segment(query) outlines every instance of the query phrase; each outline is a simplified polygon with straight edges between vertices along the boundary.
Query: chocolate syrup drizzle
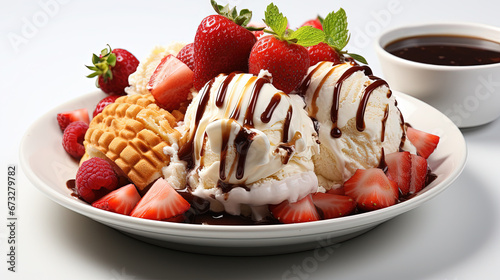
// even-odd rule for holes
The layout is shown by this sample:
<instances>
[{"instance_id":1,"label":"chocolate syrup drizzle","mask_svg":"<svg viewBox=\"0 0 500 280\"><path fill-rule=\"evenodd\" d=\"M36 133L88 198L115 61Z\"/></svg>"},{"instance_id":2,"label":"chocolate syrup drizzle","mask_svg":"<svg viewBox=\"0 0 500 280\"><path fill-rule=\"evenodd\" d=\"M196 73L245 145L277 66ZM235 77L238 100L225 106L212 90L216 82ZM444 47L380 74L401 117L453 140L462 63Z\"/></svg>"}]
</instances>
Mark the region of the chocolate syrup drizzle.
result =
<instances>
[{"instance_id":1,"label":"chocolate syrup drizzle","mask_svg":"<svg viewBox=\"0 0 500 280\"><path fill-rule=\"evenodd\" d=\"M230 168L229 174L234 173L236 178L240 180L244 177L245 163L248 152L256 133L250 130L254 125L255 108L263 86L271 81L267 77L251 77L247 83L246 87L254 83L249 104L244 117L243 126L236 135L234 141L235 150L238 157ZM191 194L191 189L188 185L186 189L177 191L192 205L190 210L184 214L184 223L209 224L225 225L230 224L238 225L275 224L280 222L270 216L258 223L247 217L230 215L226 213L214 213L209 210L210 202ZM348 62L353 66L344 72L335 84L332 97L333 103L331 110L332 129L330 133L333 138L340 138L342 133L337 126L339 106L339 97L343 82L357 71L363 71L373 82L366 87L356 115L356 126L358 131L364 131L364 115L368 101L373 91L377 88L384 85L388 86L385 81L372 75L371 69L367 66L358 66L353 60ZM194 165L194 156L200 156L200 169L203 165L204 150L208 137L205 131L203 137L203 144L200 151L194 151L194 139L200 122L205 112L211 95L211 90L216 78L212 78L207 84L201 94L194 120L194 126L190 132L188 140L179 151L179 157L188 163L188 169L192 169ZM240 184L231 184L227 182L226 166L226 160L231 132L231 124L239 118L241 109L241 99L229 117L230 118L222 122L222 132L221 153L218 186L226 196L234 187L241 187L248 191L249 189L244 182ZM287 164L295 149L295 144L297 140L302 138L301 132L296 131L290 140L290 127L293 114L293 107L289 105L283 124L282 143L278 145L278 149L284 149L288 155L282 158L282 163ZM282 98L283 92L279 92L274 94L266 108L260 116L260 120L264 123L269 123ZM217 92L215 104L218 108L222 108L226 98L229 85L233 79L238 73L231 73L225 79ZM323 78L313 95L313 113L310 117L314 124L315 130L319 132L319 124L316 118L317 109L316 100L322 86L333 72L336 66L333 67ZM306 77L299 88L298 94L304 96L310 84L313 74L326 62L321 62ZM383 111L381 142L385 141L385 128L389 113L389 103ZM406 139L405 126L410 124L405 123L402 114L400 114L400 122L403 133L401 139L400 150L403 146ZM68 180L67 186L72 192L72 196L82 199L76 190L75 180ZM386 172L387 166L383 147L378 167ZM426 180L426 187L437 177L429 169ZM409 199L416 194L405 197L400 197L400 202ZM388 90L387 98L391 97L392 92Z\"/></svg>"},{"instance_id":2,"label":"chocolate syrup drizzle","mask_svg":"<svg viewBox=\"0 0 500 280\"><path fill-rule=\"evenodd\" d=\"M279 104L281 100L281 95L285 93L280 92L275 94L274 95L271 100L271 101L268 105L264 111L261 115L261 121L264 123L269 123L270 120L275 110Z\"/></svg>"},{"instance_id":3,"label":"chocolate syrup drizzle","mask_svg":"<svg viewBox=\"0 0 500 280\"><path fill-rule=\"evenodd\" d=\"M333 89L332 98L332 104L330 114L332 125L330 132L331 138L339 138L342 136L342 132L338 126L338 122L340 95L342 88L344 82L355 73L361 71L373 81L367 86L365 88L356 113L356 129L360 132L364 131L365 127L365 123L364 118L367 105L373 91L382 86L389 88L389 86L386 81L374 76L371 68L365 65L359 65L354 62L349 62L352 66L345 71L336 82ZM332 66L330 70L325 74L314 91L311 101L310 112L309 112L311 119L316 120L316 115L318 111L318 107L316 101L323 86L336 69L340 64ZM304 96L310 85L313 75L327 62L321 62L313 69L308 74L299 87L298 94ZM386 122L389 116L389 107L387 103L382 121L381 142L384 142L385 138L385 134ZM400 147L403 147L406 137L403 129L403 135L401 139ZM392 91L389 89L387 93L387 98L392 97ZM404 126L404 120L402 115L400 113L402 129Z\"/></svg>"}]
</instances>

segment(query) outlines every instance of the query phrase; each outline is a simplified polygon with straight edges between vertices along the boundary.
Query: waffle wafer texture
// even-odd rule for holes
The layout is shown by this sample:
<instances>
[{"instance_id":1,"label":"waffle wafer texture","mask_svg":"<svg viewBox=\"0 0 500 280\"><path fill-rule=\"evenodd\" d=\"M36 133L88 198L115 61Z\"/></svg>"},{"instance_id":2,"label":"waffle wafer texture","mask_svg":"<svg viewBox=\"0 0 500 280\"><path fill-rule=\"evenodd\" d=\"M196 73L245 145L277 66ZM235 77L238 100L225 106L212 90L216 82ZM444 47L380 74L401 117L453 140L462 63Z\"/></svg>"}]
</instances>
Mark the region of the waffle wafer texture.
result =
<instances>
[{"instance_id":1,"label":"waffle wafer texture","mask_svg":"<svg viewBox=\"0 0 500 280\"><path fill-rule=\"evenodd\" d=\"M170 158L163 153L163 148L174 143L180 144L181 133L174 129L178 121L182 120L184 116L180 111L169 112L158 107L155 103L154 97L150 94L139 95L139 94L119 97L115 102L109 105L91 121L89 128L85 136L84 146L89 157L99 157L107 159L114 165L117 170L118 174L126 176L139 190L143 191L153 182L162 175L162 168L170 164Z\"/></svg>"}]
</instances>

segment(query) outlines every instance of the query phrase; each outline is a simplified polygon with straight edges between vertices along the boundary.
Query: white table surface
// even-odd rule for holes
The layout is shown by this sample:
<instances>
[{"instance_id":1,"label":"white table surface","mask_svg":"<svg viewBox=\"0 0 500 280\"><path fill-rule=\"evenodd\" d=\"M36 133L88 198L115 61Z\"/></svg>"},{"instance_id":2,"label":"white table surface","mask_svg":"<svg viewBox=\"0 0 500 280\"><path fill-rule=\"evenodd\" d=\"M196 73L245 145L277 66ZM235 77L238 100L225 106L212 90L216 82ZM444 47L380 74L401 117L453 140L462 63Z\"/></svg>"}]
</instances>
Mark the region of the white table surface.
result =
<instances>
[{"instance_id":1,"label":"white table surface","mask_svg":"<svg viewBox=\"0 0 500 280\"><path fill-rule=\"evenodd\" d=\"M426 279L439 280L500 279L498 264L500 257L500 190L498 177L500 164L500 120L472 129L462 130L468 144L469 160L461 177L446 191L422 206L385 223L359 237L330 248L327 257L319 260L313 251L266 257L219 257L178 252L143 243L64 208L48 199L27 180L22 170L18 170L17 233L17 273L7 272L7 165L12 164L19 166L19 143L27 127L40 116L53 107L94 90L94 81L84 78L89 72L83 65L91 63L91 53L100 51L108 42L112 47L126 48L140 59L145 57L154 45L166 44L174 40L191 42L201 18L213 13L208 1L78 1L66 0L12 1L0 0L1 124L1 163L0 220L0 279ZM342 7L347 11L352 37L348 50L364 54L376 74L382 76L373 48L373 40L382 30L405 24L433 21L468 21L500 26L500 2L488 0L465 1L397 0L280 1L274 1L295 27L318 14L325 16L328 12ZM254 11L254 19L261 19L268 1L229 1Z\"/></svg>"}]
</instances>

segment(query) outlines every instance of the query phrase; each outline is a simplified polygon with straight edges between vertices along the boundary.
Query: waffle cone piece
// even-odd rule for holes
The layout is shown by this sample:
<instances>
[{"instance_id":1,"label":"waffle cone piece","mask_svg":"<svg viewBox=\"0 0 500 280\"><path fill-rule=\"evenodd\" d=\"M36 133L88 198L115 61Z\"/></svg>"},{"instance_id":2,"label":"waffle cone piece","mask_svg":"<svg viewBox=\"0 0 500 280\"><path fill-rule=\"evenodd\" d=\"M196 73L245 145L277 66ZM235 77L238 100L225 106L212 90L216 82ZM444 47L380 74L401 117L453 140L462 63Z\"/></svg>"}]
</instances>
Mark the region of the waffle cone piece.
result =
<instances>
[{"instance_id":1,"label":"waffle cone piece","mask_svg":"<svg viewBox=\"0 0 500 280\"><path fill-rule=\"evenodd\" d=\"M153 96L149 94L141 95L137 94L118 98L114 103L109 105L91 121L89 128L85 136L84 146L89 157L99 157L109 160L115 167L119 175L126 176L140 191L144 191L153 182L162 175L162 168L170 164L170 158L163 153L163 148L176 143L180 144L181 134L173 128L177 122L183 119L183 114L178 111L169 112L157 106Z\"/></svg>"}]
</instances>

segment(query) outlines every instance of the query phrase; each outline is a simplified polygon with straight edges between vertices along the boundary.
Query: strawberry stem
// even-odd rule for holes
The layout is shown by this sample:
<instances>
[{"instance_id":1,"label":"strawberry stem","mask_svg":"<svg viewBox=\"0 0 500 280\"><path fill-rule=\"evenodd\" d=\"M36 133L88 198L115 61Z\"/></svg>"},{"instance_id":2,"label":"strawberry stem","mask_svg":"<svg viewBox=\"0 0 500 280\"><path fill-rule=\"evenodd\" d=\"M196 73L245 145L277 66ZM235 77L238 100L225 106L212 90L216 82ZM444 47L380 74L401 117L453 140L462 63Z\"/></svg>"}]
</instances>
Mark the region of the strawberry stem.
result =
<instances>
[{"instance_id":1,"label":"strawberry stem","mask_svg":"<svg viewBox=\"0 0 500 280\"><path fill-rule=\"evenodd\" d=\"M116 64L116 55L112 51L112 49L108 43L107 46L109 48L104 48L101 52L99 56L95 54L92 55L92 60L93 66L85 66L90 70L94 71L86 77L91 78L98 76L102 76L105 82L109 79L109 80L113 79L113 75L111 70Z\"/></svg>"},{"instance_id":2,"label":"strawberry stem","mask_svg":"<svg viewBox=\"0 0 500 280\"><path fill-rule=\"evenodd\" d=\"M236 24L246 28L247 29L251 31L263 30L262 29L264 28L248 27L247 26L247 25L250 21L252 17L252 13L250 10L246 9L242 9L239 13L236 9L236 7L230 8L228 3L226 6L218 5L216 1L215 0L211 0L211 4L217 14L221 15L227 18L232 21Z\"/></svg>"}]
</instances>

